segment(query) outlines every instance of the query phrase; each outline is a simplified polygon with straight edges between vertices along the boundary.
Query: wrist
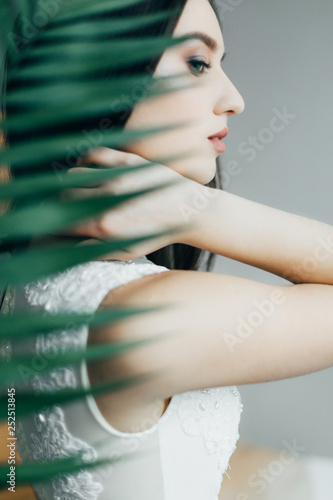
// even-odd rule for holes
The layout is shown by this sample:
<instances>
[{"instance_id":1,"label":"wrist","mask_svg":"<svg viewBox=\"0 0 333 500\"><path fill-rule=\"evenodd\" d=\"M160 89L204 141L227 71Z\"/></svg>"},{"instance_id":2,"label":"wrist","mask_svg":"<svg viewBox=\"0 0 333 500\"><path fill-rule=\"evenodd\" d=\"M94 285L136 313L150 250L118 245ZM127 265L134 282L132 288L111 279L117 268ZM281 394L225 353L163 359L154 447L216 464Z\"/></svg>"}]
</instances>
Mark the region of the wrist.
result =
<instances>
[{"instance_id":1,"label":"wrist","mask_svg":"<svg viewBox=\"0 0 333 500\"><path fill-rule=\"evenodd\" d=\"M181 236L182 241L179 242L199 248L203 248L204 244L203 241L205 238L209 238L209 229L211 226L210 222L211 222L218 197L221 195L221 190L208 187L196 183L195 187L187 198L187 200L179 204L180 223L184 224L185 228Z\"/></svg>"}]
</instances>

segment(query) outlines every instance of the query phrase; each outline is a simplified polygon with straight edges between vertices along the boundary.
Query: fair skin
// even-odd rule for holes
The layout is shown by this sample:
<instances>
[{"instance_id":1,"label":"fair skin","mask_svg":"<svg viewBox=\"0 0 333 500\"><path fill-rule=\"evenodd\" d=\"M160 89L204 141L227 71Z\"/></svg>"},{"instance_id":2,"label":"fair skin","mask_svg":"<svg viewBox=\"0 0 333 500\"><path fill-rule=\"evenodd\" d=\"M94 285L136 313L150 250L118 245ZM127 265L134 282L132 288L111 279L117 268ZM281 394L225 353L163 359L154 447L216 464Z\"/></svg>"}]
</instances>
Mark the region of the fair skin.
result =
<instances>
[{"instance_id":1,"label":"fair skin","mask_svg":"<svg viewBox=\"0 0 333 500\"><path fill-rule=\"evenodd\" d=\"M130 145L127 150L151 161L170 155L170 148L173 155L192 153L184 159L165 163L168 167L186 177L205 185L214 178L216 171L216 159L219 154L207 138L226 128L229 117L241 113L244 108L243 98L224 72L221 64L225 54L225 46L220 27L214 11L206 0L190 0L186 5L174 32L174 37L188 36L195 33L197 37L179 46L165 52L156 69L155 75L160 77L186 73L182 83L192 84L190 88L153 99L144 101L138 104L126 125L126 130L131 130L162 126L187 124L180 128L145 138Z\"/></svg>"},{"instance_id":2,"label":"fair skin","mask_svg":"<svg viewBox=\"0 0 333 500\"><path fill-rule=\"evenodd\" d=\"M104 148L94 152L84 161L107 165L121 163L139 164L143 162L143 158L153 162L171 155L175 156L186 155L184 159L166 162L160 168L150 169L146 173L122 179L123 186L110 186L110 192L118 192L135 187L152 185L169 181L177 182L178 186L173 189L146 198L138 207L133 204L129 205L126 214L121 211L121 221L117 219L117 210L99 220L99 226L91 224L89 228L92 235L99 238L103 237L103 226L107 225L107 235L112 234L112 228L124 226L123 221L126 216L127 227L131 226L137 230L129 235L137 235L177 225L184 224L176 207L182 202L190 202L196 189L200 189L214 178L216 171L216 159L219 155L209 138L227 127L228 117L242 113L244 106L243 98L222 69L221 62L225 54L225 47L219 23L213 10L206 0L189 0L174 32L174 37L193 36L191 40L165 52L155 71L156 77L168 77L181 74L180 83L191 87L156 98L151 98L141 102L136 106L124 129L128 131L167 126L179 126L174 130L154 135L127 145L127 152L132 154L122 155ZM156 241L144 252L140 248L130 256L142 255L176 240L185 237L183 233L161 241ZM158 199L159 203L152 221L152 206ZM128 259L119 253L115 258ZM134 213L140 213L140 217L133 219ZM149 220L149 225L143 226L145 220ZM133 221L132 225L127 223L130 217ZM170 207L175 207L170 215Z\"/></svg>"},{"instance_id":3,"label":"fair skin","mask_svg":"<svg viewBox=\"0 0 333 500\"><path fill-rule=\"evenodd\" d=\"M159 181L180 179L178 185L134 203L76 230L94 237L134 235L176 225L182 227L177 234L146 246L138 247L114 257L126 260L137 257L171 242L183 242L264 269L295 283L287 286L274 286L233 276L189 271L171 271L142 278L113 290L105 297L100 308L166 305L165 309L90 332L89 343L137 340L143 338L154 338L154 342L112 359L89 365L89 375L92 383L101 383L113 377L122 378L154 372L150 380L95 399L106 420L119 431L130 432L148 417L158 420L173 394L212 387L258 383L299 376L333 366L333 253L332 248L333 228L329 225L274 209L222 191L216 192L203 185L213 177L216 154L206 137L227 125L229 117L240 113L244 106L241 96L225 75L219 64L224 51L224 42L215 14L206 0L189 0L175 31L177 36L198 31L208 33L216 42L219 50L207 52L202 40L194 50L208 58L213 67L199 79L207 79L201 88L179 92L177 106L170 106L176 94L162 98L163 113L158 113L159 101L140 104L128 123L127 128L156 123L158 116L181 121L190 112L192 125L177 144L177 133L169 144L174 144L177 152L183 147L191 149L197 145L201 152L201 161L191 161L153 167L153 180L141 174L127 176L115 187L103 187L118 192ZM153 138L130 146L128 154L105 150L93 152L90 159L102 164L112 164L153 160L164 155L166 146L162 139ZM185 221L178 207L185 203L193 208L193 197L199 194L211 201ZM160 69L184 65L184 49L173 49L160 64ZM195 113L204 117L199 124L195 120ZM198 93L200 93L200 106L196 109Z\"/></svg>"}]
</instances>

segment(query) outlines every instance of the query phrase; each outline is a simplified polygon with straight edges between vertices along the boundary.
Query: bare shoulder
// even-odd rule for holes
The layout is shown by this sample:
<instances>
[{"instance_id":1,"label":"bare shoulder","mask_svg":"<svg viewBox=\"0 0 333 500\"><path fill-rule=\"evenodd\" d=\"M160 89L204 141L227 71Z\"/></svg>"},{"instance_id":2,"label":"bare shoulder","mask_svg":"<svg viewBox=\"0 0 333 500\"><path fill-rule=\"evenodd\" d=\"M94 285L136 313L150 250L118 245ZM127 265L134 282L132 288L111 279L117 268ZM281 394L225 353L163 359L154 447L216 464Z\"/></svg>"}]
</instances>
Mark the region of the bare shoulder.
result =
<instances>
[{"instance_id":1,"label":"bare shoulder","mask_svg":"<svg viewBox=\"0 0 333 500\"><path fill-rule=\"evenodd\" d=\"M147 408L153 401L162 402L174 394L205 388L256 383L302 375L332 366L333 362L333 342L331 332L333 321L333 288L327 285L297 285L275 286L233 276L191 271L171 271L145 277L111 291L100 307L119 306L164 306L155 311L123 321L112 327L105 327L90 333L89 342L127 341L148 338L152 340L139 348L126 352L115 359L96 364L89 369L92 379L102 381L113 375L120 378L134 375L151 374L150 379L137 385L124 396L135 404Z\"/></svg>"}]
</instances>

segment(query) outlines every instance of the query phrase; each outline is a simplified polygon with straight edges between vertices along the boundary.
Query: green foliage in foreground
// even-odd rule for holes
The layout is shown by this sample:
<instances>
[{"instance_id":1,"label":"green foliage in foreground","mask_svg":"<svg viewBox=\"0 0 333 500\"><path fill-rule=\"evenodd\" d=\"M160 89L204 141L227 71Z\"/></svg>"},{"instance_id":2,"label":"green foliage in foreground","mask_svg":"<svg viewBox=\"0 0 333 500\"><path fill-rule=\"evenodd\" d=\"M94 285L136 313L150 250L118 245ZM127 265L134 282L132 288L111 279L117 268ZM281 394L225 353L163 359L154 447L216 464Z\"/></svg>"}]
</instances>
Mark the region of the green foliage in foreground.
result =
<instances>
[{"instance_id":1,"label":"green foliage in foreground","mask_svg":"<svg viewBox=\"0 0 333 500\"><path fill-rule=\"evenodd\" d=\"M111 196L85 201L64 201L60 196L64 189L86 186L125 175L133 169L116 168L109 170L92 166L90 172L68 177L66 172L83 153L100 145L118 149L134 138L162 131L154 130L126 133L112 123L113 112L125 112L138 101L137 93L131 92L134 86L141 89L143 97L170 91L167 79L156 82L144 72L130 70L131 64L147 63L177 41L165 36L146 39L135 39L128 35L142 26L153 26L172 15L172 11L116 19L118 10L141 4L142 0L74 0L70 2L54 2L55 10L46 12L40 0L2 0L0 7L0 50L1 78L8 85L3 101L4 113L0 132L7 140L0 153L0 180L10 165L12 176L8 182L0 185L0 202L10 202L10 209L0 213L0 289L25 284L144 240L155 235L144 235L140 238L105 242L88 246L77 246L78 240L69 240L64 245L45 245L48 236L73 224L112 208L137 196L144 196L149 190L118 196ZM16 314L12 317L0 315L0 347L6 342L33 336L70 326L74 329L83 324L97 325L114 322L149 310L106 310L94 315L57 314ZM101 386L79 391L66 391L55 394L34 394L21 390L16 393L17 416L37 411L46 406L69 402L87 395L117 390L129 384L139 383L142 377L112 381ZM99 463L85 463L79 455L49 463L27 463L16 468L16 485L40 481L60 473L77 471L85 467L96 467ZM144 341L91 347L84 352L68 352L51 360L45 370L89 360L100 360L140 346ZM0 376L0 419L4 424L7 419L7 388L20 379L19 366L30 364L29 352L1 361ZM6 479L9 464L0 464L0 488L7 488ZM36 26L37 15L47 17L42 26ZM121 70L117 77L114 72Z\"/></svg>"}]
</instances>

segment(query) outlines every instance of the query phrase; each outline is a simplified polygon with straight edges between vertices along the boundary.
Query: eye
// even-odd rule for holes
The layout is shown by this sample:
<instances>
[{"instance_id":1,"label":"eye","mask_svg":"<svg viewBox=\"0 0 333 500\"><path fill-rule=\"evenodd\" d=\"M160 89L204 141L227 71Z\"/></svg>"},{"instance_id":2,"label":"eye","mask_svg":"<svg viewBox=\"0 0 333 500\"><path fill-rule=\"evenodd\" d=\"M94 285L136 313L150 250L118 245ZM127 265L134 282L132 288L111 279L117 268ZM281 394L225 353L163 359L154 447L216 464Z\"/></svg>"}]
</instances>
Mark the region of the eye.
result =
<instances>
[{"instance_id":1,"label":"eye","mask_svg":"<svg viewBox=\"0 0 333 500\"><path fill-rule=\"evenodd\" d=\"M211 68L211 64L208 63L204 60L196 58L192 58L187 61L191 72L196 76L200 76L206 72Z\"/></svg>"}]
</instances>

